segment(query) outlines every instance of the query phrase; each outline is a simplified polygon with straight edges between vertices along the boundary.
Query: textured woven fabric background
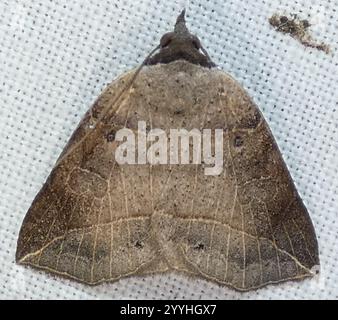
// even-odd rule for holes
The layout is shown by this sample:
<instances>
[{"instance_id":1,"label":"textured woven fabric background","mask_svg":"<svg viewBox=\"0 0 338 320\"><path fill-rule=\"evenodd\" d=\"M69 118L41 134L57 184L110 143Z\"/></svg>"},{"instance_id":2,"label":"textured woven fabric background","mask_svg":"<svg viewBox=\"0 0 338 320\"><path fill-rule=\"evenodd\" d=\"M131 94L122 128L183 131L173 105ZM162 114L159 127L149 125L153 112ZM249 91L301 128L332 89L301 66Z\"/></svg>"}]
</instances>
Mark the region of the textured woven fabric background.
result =
<instances>
[{"instance_id":1,"label":"textured woven fabric background","mask_svg":"<svg viewBox=\"0 0 338 320\"><path fill-rule=\"evenodd\" d=\"M15 298L34 299L144 298L219 299L263 298L272 299L338 298L338 89L338 59L337 55L338 37L338 0L254 0L177 1L123 0L7 0L0 2L0 264L0 298L7 299ZM289 282L276 286L269 286L254 292L240 293L205 281L174 274L125 279L113 284L89 287L17 265L14 261L18 233L23 219L32 201L46 179L72 132L83 115L104 87L118 75L140 64L151 49L157 45L162 34L172 30L176 17L183 6L187 6L187 24L191 31L199 36L212 58L221 68L234 76L248 91L263 112L274 134L300 193L311 215L319 241L322 274L316 278L299 282ZM290 37L274 31L268 23L268 18L274 13L296 13L312 22L311 30L314 35L331 46L330 54L306 48Z\"/></svg>"}]
</instances>

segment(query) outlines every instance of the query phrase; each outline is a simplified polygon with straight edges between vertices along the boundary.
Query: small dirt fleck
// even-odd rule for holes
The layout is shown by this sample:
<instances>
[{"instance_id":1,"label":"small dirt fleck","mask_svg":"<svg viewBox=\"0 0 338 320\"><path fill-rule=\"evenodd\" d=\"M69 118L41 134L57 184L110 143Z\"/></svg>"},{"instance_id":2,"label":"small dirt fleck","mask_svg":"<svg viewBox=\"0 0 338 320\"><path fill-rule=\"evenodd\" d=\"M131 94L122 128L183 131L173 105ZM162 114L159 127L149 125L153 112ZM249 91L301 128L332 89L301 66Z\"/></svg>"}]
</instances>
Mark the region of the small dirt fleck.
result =
<instances>
[{"instance_id":1,"label":"small dirt fleck","mask_svg":"<svg viewBox=\"0 0 338 320\"><path fill-rule=\"evenodd\" d=\"M311 24L308 20L304 19L302 20L298 18L297 14L292 14L289 16L275 14L269 18L270 25L274 27L276 31L291 35L295 39L305 46L307 47L314 48L318 50L323 51L328 54L330 53L330 46L324 43L319 43L314 40L309 31Z\"/></svg>"}]
</instances>

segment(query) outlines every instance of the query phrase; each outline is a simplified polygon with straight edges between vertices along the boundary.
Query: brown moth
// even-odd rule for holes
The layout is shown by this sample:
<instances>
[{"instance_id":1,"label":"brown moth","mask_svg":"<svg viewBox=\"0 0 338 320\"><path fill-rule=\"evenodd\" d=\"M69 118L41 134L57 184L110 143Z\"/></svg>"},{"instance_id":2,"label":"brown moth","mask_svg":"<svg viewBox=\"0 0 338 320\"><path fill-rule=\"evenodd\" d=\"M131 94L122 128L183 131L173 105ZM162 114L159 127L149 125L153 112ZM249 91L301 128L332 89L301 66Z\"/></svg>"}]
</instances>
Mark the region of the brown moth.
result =
<instances>
[{"instance_id":1,"label":"brown moth","mask_svg":"<svg viewBox=\"0 0 338 320\"><path fill-rule=\"evenodd\" d=\"M258 108L243 89L232 77L216 68L197 37L190 34L186 27L183 11L176 21L175 31L164 35L161 40L159 53L148 57L140 68L126 73L110 84L87 113L60 156L52 172L31 206L23 222L18 241L16 257L17 262L92 285L115 281L123 277L175 271L202 278L243 291L258 288L271 283L300 279L312 276L319 263L317 241L312 223L288 171L269 128ZM120 144L115 138L119 129L126 128L136 131L139 121L146 121L149 129L158 127L167 132L172 128L223 129L223 172L218 175L205 175L205 164L118 164L113 155Z\"/></svg>"}]
</instances>

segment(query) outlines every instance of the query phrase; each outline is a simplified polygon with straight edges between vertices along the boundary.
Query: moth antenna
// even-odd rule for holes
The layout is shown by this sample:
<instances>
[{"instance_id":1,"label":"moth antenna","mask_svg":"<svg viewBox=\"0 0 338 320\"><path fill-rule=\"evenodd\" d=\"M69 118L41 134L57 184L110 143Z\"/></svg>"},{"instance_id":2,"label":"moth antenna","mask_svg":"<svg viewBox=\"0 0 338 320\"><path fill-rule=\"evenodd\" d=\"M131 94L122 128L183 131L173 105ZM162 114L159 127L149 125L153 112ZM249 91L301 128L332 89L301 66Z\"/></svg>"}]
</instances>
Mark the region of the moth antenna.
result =
<instances>
[{"instance_id":1,"label":"moth antenna","mask_svg":"<svg viewBox=\"0 0 338 320\"><path fill-rule=\"evenodd\" d=\"M133 82L138 74L147 63L148 61L155 52L160 49L160 45L159 45L155 47L147 56L143 61L141 65L139 66L134 75L132 79L131 78L131 82Z\"/></svg>"},{"instance_id":2,"label":"moth antenna","mask_svg":"<svg viewBox=\"0 0 338 320\"><path fill-rule=\"evenodd\" d=\"M215 66L216 65L212 62L211 61L211 59L208 53L205 48L201 45L201 47L200 48L203 53L211 63L212 64L211 65Z\"/></svg>"}]
</instances>

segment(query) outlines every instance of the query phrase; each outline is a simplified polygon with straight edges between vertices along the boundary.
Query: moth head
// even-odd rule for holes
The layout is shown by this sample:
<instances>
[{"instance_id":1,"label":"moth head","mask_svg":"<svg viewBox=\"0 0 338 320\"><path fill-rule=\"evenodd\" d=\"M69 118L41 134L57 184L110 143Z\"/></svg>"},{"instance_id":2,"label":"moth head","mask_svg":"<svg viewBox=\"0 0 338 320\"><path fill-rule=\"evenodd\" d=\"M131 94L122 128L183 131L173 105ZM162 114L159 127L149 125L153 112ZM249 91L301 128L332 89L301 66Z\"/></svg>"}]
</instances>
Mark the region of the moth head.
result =
<instances>
[{"instance_id":1,"label":"moth head","mask_svg":"<svg viewBox=\"0 0 338 320\"><path fill-rule=\"evenodd\" d=\"M208 54L201 44L201 42L198 37L190 33L186 26L185 17L185 11L184 9L178 17L175 26L174 31L167 33L163 35L160 41L160 52L155 55L147 60L145 64L152 65L162 63L169 63L173 61L182 59L190 62L196 64L206 67L211 67L216 66L211 60Z\"/></svg>"}]
</instances>

